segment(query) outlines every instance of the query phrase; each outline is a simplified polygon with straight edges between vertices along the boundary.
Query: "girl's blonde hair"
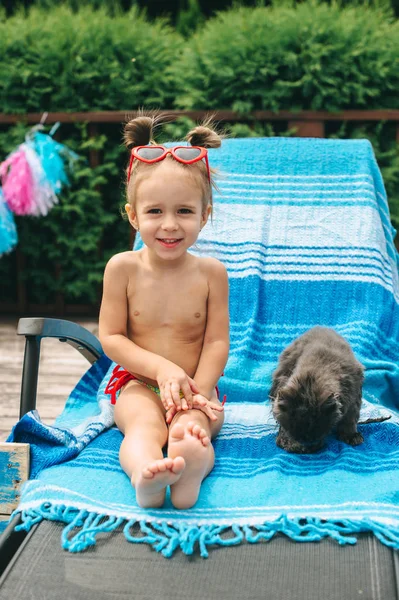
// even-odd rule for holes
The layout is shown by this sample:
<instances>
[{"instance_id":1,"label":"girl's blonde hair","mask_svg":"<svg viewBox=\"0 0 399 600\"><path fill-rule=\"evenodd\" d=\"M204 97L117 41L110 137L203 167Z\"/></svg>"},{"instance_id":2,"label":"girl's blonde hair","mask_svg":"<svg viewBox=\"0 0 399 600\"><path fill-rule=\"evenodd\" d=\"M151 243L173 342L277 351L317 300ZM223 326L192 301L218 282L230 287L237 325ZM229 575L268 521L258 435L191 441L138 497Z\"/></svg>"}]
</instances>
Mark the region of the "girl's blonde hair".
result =
<instances>
[{"instance_id":1,"label":"girl's blonde hair","mask_svg":"<svg viewBox=\"0 0 399 600\"><path fill-rule=\"evenodd\" d=\"M130 120L125 124L123 137L125 145L130 151L135 146L157 145L154 139L154 131L162 122L162 117L157 113L146 113L142 112L137 117ZM188 166L174 160L175 164L185 169L195 178L196 184L200 186L202 193L202 205L204 211L209 205L213 207L212 196L212 187L216 187L214 180L216 171L210 167L211 181L209 182L206 164L202 160ZM217 132L212 126L212 118L208 117L204 122L188 132L185 138L190 145L208 148L216 148L221 146L223 135ZM131 172L130 181L126 181L126 192L128 201L133 207L134 204L138 180L138 175L147 170L156 168L162 163L147 164L134 159ZM170 159L170 154L165 160Z\"/></svg>"}]
</instances>

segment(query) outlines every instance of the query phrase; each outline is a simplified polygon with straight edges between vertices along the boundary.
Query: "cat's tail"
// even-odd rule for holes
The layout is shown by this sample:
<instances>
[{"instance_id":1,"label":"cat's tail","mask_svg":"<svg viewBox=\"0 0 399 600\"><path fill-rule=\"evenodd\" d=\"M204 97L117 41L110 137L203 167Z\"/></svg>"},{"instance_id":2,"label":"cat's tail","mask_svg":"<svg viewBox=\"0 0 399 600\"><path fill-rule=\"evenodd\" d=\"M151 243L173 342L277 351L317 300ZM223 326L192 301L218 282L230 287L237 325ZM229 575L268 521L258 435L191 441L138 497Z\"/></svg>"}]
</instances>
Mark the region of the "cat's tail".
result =
<instances>
[{"instance_id":1,"label":"cat's tail","mask_svg":"<svg viewBox=\"0 0 399 600\"><path fill-rule=\"evenodd\" d=\"M383 416L374 418L370 418L363 421L358 421L358 425L374 423L378 422L382 422L390 419L391 417L391 415L386 415L388 416Z\"/></svg>"}]
</instances>

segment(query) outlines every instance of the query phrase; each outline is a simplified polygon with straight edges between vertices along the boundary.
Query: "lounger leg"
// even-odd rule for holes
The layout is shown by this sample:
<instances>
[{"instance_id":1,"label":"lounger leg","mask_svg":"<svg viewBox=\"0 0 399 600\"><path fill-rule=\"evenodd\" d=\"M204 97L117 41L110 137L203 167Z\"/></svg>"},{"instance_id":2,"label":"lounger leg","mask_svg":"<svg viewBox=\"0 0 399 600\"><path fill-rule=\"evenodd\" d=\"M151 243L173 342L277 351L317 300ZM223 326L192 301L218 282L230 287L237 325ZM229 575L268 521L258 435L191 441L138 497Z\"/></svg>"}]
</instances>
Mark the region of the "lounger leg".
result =
<instances>
[{"instance_id":1,"label":"lounger leg","mask_svg":"<svg viewBox=\"0 0 399 600\"><path fill-rule=\"evenodd\" d=\"M40 338L37 336L26 336L26 340L21 389L20 418L25 414L36 407L36 400L38 376L40 352Z\"/></svg>"}]
</instances>

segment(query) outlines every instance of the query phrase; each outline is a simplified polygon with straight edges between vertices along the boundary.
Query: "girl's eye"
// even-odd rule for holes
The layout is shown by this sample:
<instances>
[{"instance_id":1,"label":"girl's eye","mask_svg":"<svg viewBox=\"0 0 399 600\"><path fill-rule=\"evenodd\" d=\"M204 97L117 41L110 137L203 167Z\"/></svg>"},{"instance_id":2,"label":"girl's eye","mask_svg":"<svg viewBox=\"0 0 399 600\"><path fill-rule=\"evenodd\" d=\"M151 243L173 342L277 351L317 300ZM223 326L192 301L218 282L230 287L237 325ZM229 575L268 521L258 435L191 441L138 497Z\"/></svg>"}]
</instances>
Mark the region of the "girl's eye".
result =
<instances>
[{"instance_id":1,"label":"girl's eye","mask_svg":"<svg viewBox=\"0 0 399 600\"><path fill-rule=\"evenodd\" d=\"M193 213L192 209L187 208L183 208L179 210L180 213L185 214L191 214Z\"/></svg>"},{"instance_id":2,"label":"girl's eye","mask_svg":"<svg viewBox=\"0 0 399 600\"><path fill-rule=\"evenodd\" d=\"M156 208L152 209L150 209L148 210L148 214L160 214L161 212L161 210Z\"/></svg>"}]
</instances>

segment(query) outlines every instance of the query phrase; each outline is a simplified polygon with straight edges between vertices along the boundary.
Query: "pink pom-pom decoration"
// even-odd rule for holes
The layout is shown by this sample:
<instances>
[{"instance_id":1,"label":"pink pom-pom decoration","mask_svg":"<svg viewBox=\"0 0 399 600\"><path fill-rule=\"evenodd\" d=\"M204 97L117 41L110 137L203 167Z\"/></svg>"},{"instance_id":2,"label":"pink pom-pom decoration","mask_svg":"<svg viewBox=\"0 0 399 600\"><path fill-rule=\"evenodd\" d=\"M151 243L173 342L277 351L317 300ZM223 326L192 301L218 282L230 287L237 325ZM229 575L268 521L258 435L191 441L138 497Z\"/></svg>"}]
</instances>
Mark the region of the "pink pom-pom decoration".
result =
<instances>
[{"instance_id":1,"label":"pink pom-pom decoration","mask_svg":"<svg viewBox=\"0 0 399 600\"><path fill-rule=\"evenodd\" d=\"M0 164L0 175L2 182L4 197L10 209L17 215L28 215L37 214L37 208L34 199L34 183L31 171L24 151L19 149L10 155L4 162Z\"/></svg>"},{"instance_id":2,"label":"pink pom-pom decoration","mask_svg":"<svg viewBox=\"0 0 399 600\"><path fill-rule=\"evenodd\" d=\"M61 191L62 185L69 185L69 181L65 171L64 161L68 161L70 169L79 156L65 146L53 140L52 135L60 123L55 124L48 135L37 131L43 128L42 122L27 133L25 141L0 164L0 177L2 182L4 198L10 210L17 215L45 216L58 202L57 193Z\"/></svg>"}]
</instances>

